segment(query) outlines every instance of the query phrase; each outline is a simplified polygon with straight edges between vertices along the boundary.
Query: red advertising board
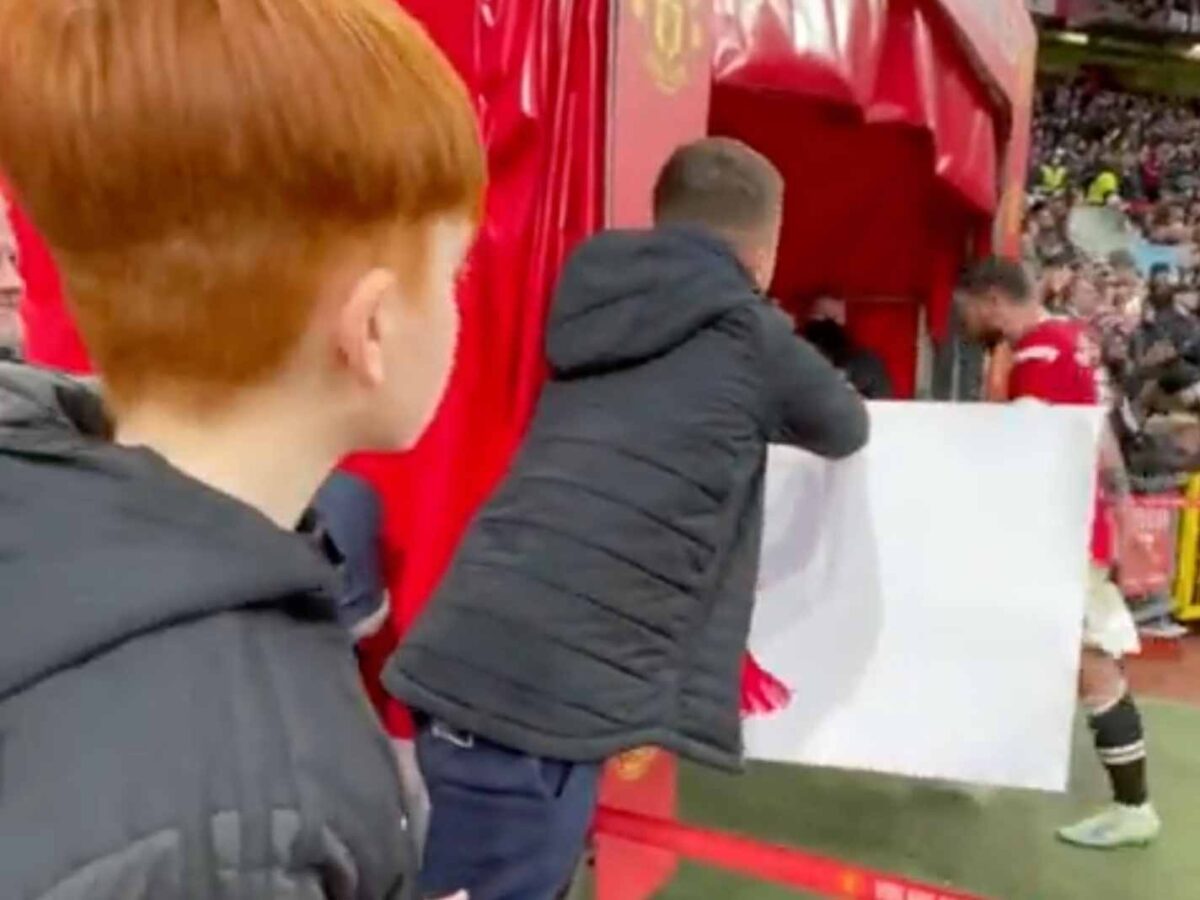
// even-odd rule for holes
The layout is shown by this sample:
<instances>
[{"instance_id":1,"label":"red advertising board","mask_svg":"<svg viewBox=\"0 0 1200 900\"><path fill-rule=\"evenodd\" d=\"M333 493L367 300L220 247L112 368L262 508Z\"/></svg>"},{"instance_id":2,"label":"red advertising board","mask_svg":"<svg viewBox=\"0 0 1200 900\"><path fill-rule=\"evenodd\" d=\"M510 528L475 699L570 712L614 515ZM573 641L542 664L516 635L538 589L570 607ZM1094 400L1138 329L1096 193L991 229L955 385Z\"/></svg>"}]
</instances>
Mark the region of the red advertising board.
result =
<instances>
[{"instance_id":1,"label":"red advertising board","mask_svg":"<svg viewBox=\"0 0 1200 900\"><path fill-rule=\"evenodd\" d=\"M1150 3L1127 0L1060 0L1060 14L1065 15L1070 26L1085 28L1096 26L1106 26L1134 30L1192 35L1200 34L1200 0L1173 0L1169 2Z\"/></svg>"},{"instance_id":2,"label":"red advertising board","mask_svg":"<svg viewBox=\"0 0 1200 900\"><path fill-rule=\"evenodd\" d=\"M1143 598L1170 592L1174 576L1176 543L1177 515L1175 510L1165 506L1147 504L1134 506L1127 512L1121 539L1119 583L1123 593L1129 598Z\"/></svg>"}]
</instances>

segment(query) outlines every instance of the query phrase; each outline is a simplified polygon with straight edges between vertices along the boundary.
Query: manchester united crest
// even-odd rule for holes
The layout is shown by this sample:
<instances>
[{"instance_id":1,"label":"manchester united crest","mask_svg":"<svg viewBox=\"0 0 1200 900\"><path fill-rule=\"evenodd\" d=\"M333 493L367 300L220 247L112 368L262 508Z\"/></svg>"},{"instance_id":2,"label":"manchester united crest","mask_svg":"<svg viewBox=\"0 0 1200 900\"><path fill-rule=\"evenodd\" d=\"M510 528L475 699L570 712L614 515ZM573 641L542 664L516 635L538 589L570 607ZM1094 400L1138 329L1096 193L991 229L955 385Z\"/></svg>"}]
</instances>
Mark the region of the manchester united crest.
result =
<instances>
[{"instance_id":1,"label":"manchester united crest","mask_svg":"<svg viewBox=\"0 0 1200 900\"><path fill-rule=\"evenodd\" d=\"M674 94L690 82L694 65L703 62L706 31L703 15L707 0L628 0L632 13L645 29L649 45L646 55L646 62L655 81L665 93Z\"/></svg>"}]
</instances>

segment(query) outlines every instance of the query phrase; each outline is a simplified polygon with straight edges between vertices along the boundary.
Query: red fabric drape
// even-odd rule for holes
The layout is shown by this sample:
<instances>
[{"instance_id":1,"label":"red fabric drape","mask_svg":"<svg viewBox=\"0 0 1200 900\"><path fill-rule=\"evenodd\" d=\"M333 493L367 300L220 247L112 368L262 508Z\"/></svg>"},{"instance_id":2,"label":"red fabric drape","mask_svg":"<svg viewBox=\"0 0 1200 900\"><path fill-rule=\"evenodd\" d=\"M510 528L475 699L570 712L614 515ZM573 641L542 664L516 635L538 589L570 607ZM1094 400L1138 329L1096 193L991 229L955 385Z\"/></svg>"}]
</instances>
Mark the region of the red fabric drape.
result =
<instances>
[{"instance_id":1,"label":"red fabric drape","mask_svg":"<svg viewBox=\"0 0 1200 900\"><path fill-rule=\"evenodd\" d=\"M1008 68L991 42L981 54L960 26L971 18L956 12L961 4L931 0L721 0L719 4L712 130L747 140L781 167L788 184L783 242L774 293L796 313L813 297L826 293L854 300L885 298L891 302L859 302L850 312L849 327L857 340L882 354L900 396L911 396L914 386L920 303L925 305L931 334L944 337L956 273L976 235L986 231L996 207L1000 152L1009 130ZM975 23L984 38L983 17Z\"/></svg>"},{"instance_id":2,"label":"red fabric drape","mask_svg":"<svg viewBox=\"0 0 1200 900\"><path fill-rule=\"evenodd\" d=\"M491 180L486 220L460 295L464 321L456 372L443 408L425 441L408 456L374 455L349 459L347 467L364 475L381 493L385 510L388 581L392 593L393 633L374 648L367 669L376 669L414 619L439 580L470 517L504 471L529 419L543 376L542 334L547 304L559 266L569 248L601 224L607 61L607 0L483 0L467 8L439 0L404 0L403 5L419 17L458 67L476 100L488 149ZM375 691L391 733L406 735L411 726L403 709Z\"/></svg>"},{"instance_id":3,"label":"red fabric drape","mask_svg":"<svg viewBox=\"0 0 1200 900\"><path fill-rule=\"evenodd\" d=\"M715 79L719 88L777 91L812 101L829 103L853 113L860 123L905 125L921 131L932 148L937 177L967 205L988 216L995 209L997 140L1006 136L1008 109L1003 93L989 91L939 3L928 0L728 0L719 5Z\"/></svg>"},{"instance_id":4,"label":"red fabric drape","mask_svg":"<svg viewBox=\"0 0 1200 900\"><path fill-rule=\"evenodd\" d=\"M75 373L85 373L91 370L87 355L66 307L58 273L48 249L18 206L13 204L12 218L21 256L21 269L26 282L26 293L22 306L22 313L26 326L26 354L30 359ZM4 191L4 185L0 183L0 192Z\"/></svg>"}]
</instances>

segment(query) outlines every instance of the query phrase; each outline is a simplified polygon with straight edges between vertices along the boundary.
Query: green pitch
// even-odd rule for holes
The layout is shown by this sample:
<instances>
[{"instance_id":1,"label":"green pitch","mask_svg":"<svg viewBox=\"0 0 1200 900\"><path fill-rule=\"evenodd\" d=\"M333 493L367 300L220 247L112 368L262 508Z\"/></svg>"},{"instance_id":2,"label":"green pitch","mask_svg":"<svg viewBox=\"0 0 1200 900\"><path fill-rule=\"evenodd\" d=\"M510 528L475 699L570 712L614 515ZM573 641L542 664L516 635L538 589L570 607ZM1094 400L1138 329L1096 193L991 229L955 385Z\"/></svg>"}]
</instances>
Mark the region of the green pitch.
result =
<instances>
[{"instance_id":1,"label":"green pitch","mask_svg":"<svg viewBox=\"0 0 1200 900\"><path fill-rule=\"evenodd\" d=\"M819 853L1002 900L1197 900L1200 896L1200 709L1144 700L1151 750L1152 789L1165 824L1163 837L1153 848L1105 854L1072 849L1056 843L1053 830L1105 802L1105 785L1083 727L1077 728L1071 792L1065 797L1005 791L980 799L949 789L889 777L757 765L741 779L685 768L682 777L682 814L690 821L804 848ZM775 900L798 894L687 864L673 885L661 895L661 900Z\"/></svg>"}]
</instances>

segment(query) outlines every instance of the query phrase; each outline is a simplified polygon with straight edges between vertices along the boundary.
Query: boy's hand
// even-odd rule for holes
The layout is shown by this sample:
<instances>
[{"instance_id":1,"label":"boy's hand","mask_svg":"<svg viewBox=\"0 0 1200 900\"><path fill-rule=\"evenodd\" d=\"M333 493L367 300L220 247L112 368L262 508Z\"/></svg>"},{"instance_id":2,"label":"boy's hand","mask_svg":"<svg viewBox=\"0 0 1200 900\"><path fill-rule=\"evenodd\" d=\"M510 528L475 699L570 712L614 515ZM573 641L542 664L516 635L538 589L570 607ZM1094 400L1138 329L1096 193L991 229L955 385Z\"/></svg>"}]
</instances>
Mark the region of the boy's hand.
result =
<instances>
[{"instance_id":1,"label":"boy's hand","mask_svg":"<svg viewBox=\"0 0 1200 900\"><path fill-rule=\"evenodd\" d=\"M761 667L751 653L746 652L743 657L741 684L741 712L743 717L771 714L785 709L791 703L792 691L774 676Z\"/></svg>"}]
</instances>

